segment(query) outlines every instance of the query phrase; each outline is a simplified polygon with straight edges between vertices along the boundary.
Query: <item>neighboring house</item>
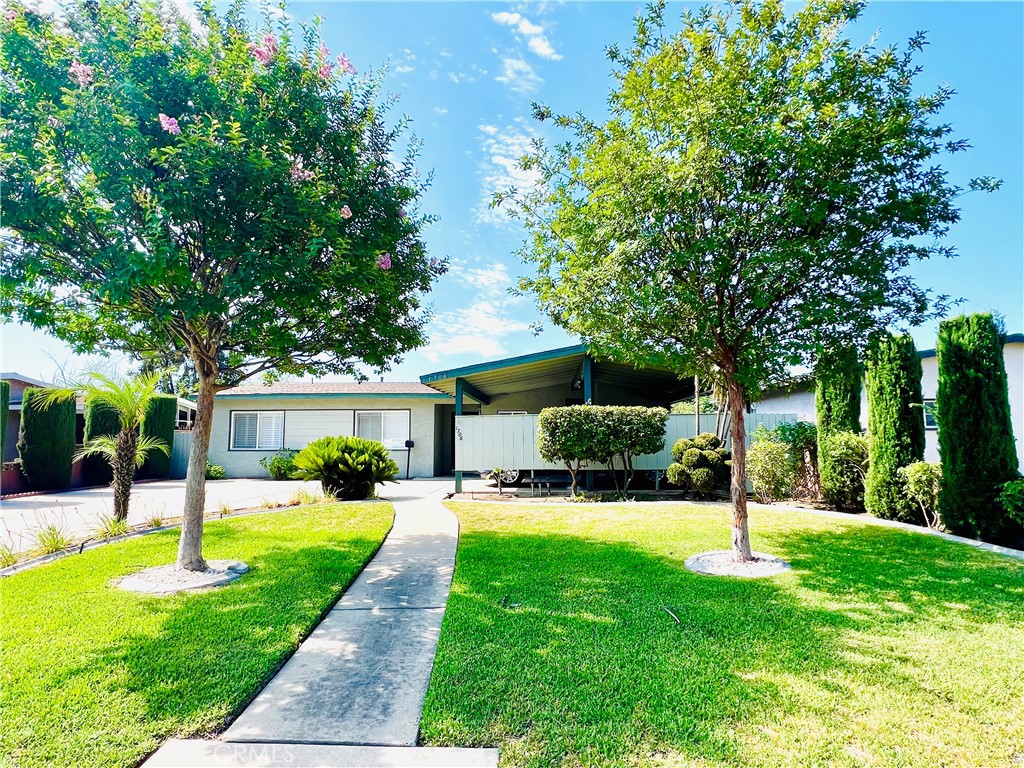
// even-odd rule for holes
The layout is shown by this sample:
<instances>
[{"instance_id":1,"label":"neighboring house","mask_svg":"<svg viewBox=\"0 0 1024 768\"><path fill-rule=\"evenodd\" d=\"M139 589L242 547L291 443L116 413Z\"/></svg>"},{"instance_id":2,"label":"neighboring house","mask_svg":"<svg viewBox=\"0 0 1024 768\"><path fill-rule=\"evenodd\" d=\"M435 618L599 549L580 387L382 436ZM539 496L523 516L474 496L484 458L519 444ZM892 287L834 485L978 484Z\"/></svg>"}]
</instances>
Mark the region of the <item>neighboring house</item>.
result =
<instances>
[{"instance_id":1,"label":"neighboring house","mask_svg":"<svg viewBox=\"0 0 1024 768\"><path fill-rule=\"evenodd\" d=\"M1013 334L1006 337L1004 349L1004 358L1008 381L1011 416L1021 471L1024 472L1024 396L1024 334ZM751 412L760 414L783 413L797 413L802 420L816 421L813 377L803 377L785 387L766 392L759 401L751 405ZM922 393L925 407L926 437L925 460L939 463L938 438L938 427L931 413L935 400L938 376L938 363L935 350L920 351L922 366ZM866 392L862 386L861 403L861 426L866 430L868 413Z\"/></svg>"}]
</instances>

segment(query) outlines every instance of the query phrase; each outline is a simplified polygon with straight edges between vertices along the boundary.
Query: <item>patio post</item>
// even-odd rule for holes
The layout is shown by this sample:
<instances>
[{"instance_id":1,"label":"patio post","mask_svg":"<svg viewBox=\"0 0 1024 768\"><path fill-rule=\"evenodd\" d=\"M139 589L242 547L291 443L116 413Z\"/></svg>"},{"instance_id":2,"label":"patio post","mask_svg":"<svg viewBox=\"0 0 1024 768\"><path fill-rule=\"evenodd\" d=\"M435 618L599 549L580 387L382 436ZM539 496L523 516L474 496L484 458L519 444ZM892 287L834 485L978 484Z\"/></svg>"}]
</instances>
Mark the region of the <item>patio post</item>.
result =
<instances>
[{"instance_id":1,"label":"patio post","mask_svg":"<svg viewBox=\"0 0 1024 768\"><path fill-rule=\"evenodd\" d=\"M463 416L464 386L464 380L460 378L456 378L455 383L455 417ZM455 469L455 493L462 493L463 479L463 470ZM456 431L455 450L457 454L458 451L458 434ZM456 422L456 430L459 428Z\"/></svg>"}]
</instances>

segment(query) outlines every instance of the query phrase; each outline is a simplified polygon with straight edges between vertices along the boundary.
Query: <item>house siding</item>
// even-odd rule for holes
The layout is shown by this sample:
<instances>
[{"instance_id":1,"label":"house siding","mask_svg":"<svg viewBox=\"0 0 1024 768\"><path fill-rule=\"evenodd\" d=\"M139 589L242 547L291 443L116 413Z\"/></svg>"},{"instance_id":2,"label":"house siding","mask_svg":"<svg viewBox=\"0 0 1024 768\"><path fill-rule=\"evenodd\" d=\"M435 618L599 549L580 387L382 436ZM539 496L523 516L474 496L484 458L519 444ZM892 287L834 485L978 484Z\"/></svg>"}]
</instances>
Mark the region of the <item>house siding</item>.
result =
<instances>
[{"instance_id":1,"label":"house siding","mask_svg":"<svg viewBox=\"0 0 1024 768\"><path fill-rule=\"evenodd\" d=\"M284 411L284 444L286 448L300 449L312 440L327 435L352 435L355 410L405 410L410 412L410 438L416 443L409 457L407 450L389 451L400 468L400 477L405 477L407 458L410 463L410 475L414 477L434 477L435 404L451 402L449 397L439 394L437 398L390 396L386 397L356 396L335 397L322 395L219 397L215 400L209 455L209 461L224 467L229 478L266 478L269 474L259 463L262 458L273 455L274 450L230 450L231 411Z\"/></svg>"},{"instance_id":2,"label":"house siding","mask_svg":"<svg viewBox=\"0 0 1024 768\"><path fill-rule=\"evenodd\" d=\"M1004 348L1004 357L1007 374L1012 426L1015 438L1019 468L1024 473L1024 399L1024 343L1007 343ZM813 389L769 392L762 400L752 404L751 410L756 413L797 413L801 420L816 421L816 414ZM938 361L935 355L922 357L922 395L925 400L935 400L937 388ZM940 460L938 441L938 430L928 429L926 434L925 460L937 464ZM866 430L868 413L866 392L862 385L861 398L861 428Z\"/></svg>"}]
</instances>

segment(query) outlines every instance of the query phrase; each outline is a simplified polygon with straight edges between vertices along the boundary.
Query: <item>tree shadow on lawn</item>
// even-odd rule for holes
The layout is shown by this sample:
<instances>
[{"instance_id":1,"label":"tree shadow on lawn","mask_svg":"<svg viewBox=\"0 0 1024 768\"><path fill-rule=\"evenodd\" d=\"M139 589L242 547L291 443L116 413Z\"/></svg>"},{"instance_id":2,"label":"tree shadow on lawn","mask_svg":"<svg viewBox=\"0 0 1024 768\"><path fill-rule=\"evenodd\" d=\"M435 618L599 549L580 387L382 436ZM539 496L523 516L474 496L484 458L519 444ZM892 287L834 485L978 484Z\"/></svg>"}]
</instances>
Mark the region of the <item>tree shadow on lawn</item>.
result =
<instances>
[{"instance_id":1,"label":"tree shadow on lawn","mask_svg":"<svg viewBox=\"0 0 1024 768\"><path fill-rule=\"evenodd\" d=\"M103 684L134 703L132 718L149 723L144 728L156 738L139 744L137 731L127 735L115 727L96 734L107 743L102 747L141 755L155 748L162 737L208 735L220 730L251 701L337 601L381 543L377 540L357 538L321 547L273 549L246 559L251 571L227 586L208 591L164 597L137 596L139 610L157 615L161 622L158 634L129 634L93 655L88 662L54 678L50 685L75 687L75 677L94 678L97 667L111 672ZM218 531L218 549L229 549L235 531Z\"/></svg>"},{"instance_id":2,"label":"tree shadow on lawn","mask_svg":"<svg viewBox=\"0 0 1024 768\"><path fill-rule=\"evenodd\" d=\"M794 572L769 580L747 580L696 575L683 567L687 553L659 553L628 542L601 541L565 535L533 535L463 530L453 588L422 721L423 741L437 745L501 745L510 766L643 764L660 754L682 754L700 764L774 762L752 754L733 728L752 721L768 729L788 712L829 723L847 723L841 705L866 684L924 693L903 660L850 640L858 632L886 631L886 624L940 621L952 604L981 626L1007 614L1024 620L1021 604L1024 568L983 557L964 547L915 535L859 528L836 533L808 531L765 533L766 549L793 561ZM849 762L849 755L823 754L822 763Z\"/></svg>"}]
</instances>

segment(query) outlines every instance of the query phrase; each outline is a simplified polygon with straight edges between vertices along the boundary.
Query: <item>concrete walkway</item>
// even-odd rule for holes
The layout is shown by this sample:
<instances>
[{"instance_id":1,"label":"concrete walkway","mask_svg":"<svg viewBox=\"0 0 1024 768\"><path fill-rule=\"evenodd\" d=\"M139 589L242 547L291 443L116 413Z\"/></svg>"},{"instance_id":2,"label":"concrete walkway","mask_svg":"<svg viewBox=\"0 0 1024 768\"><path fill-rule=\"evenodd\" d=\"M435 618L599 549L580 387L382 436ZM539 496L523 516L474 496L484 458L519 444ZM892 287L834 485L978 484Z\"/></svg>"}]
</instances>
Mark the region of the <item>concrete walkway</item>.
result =
<instances>
[{"instance_id":1,"label":"concrete walkway","mask_svg":"<svg viewBox=\"0 0 1024 768\"><path fill-rule=\"evenodd\" d=\"M440 503L445 493L452 491L452 481L402 481L396 490L383 489L385 497L395 505L395 524L382 547L337 604L251 704L237 718L218 741L170 741L145 764L147 768L208 765L213 766L497 766L497 750L444 750L415 748L423 702L428 685L455 563L458 529L457 518Z\"/></svg>"}]
</instances>

